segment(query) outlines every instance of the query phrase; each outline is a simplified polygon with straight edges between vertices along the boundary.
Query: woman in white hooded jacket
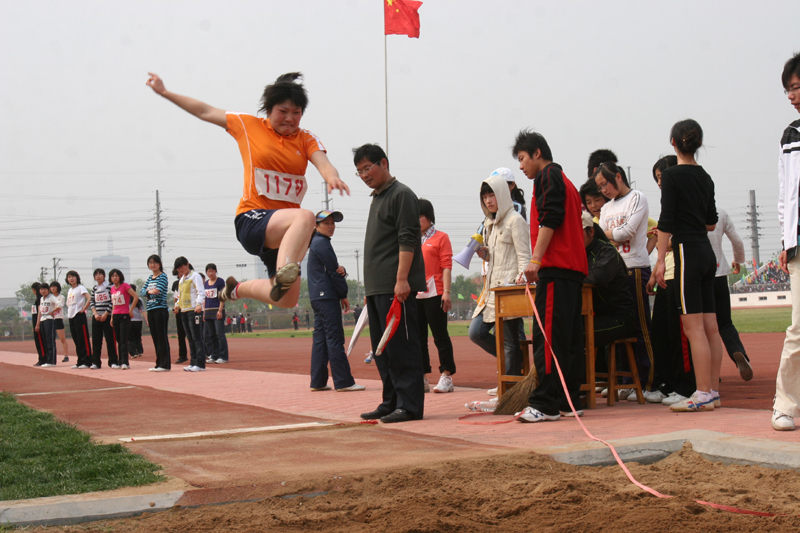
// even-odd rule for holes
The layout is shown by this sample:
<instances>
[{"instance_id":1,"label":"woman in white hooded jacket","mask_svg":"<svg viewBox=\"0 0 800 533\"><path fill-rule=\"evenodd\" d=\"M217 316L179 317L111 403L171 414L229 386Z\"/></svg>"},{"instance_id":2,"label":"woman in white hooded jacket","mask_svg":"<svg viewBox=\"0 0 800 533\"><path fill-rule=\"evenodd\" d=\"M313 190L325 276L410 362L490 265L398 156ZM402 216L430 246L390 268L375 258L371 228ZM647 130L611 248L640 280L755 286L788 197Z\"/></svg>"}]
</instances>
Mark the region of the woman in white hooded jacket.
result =
<instances>
[{"instance_id":1,"label":"woman in white hooded jacket","mask_svg":"<svg viewBox=\"0 0 800 533\"><path fill-rule=\"evenodd\" d=\"M496 357L496 337L491 332L495 324L495 294L489 289L510 284L514 284L531 259L530 235L528 225L522 216L515 211L507 183L502 176L494 174L482 183L480 197L481 207L486 216L483 232L484 245L477 253L484 260L486 273L483 288L469 328L469 338L488 353ZM519 342L519 328L523 326L522 319L504 319L506 375L521 375L522 352Z\"/></svg>"}]
</instances>

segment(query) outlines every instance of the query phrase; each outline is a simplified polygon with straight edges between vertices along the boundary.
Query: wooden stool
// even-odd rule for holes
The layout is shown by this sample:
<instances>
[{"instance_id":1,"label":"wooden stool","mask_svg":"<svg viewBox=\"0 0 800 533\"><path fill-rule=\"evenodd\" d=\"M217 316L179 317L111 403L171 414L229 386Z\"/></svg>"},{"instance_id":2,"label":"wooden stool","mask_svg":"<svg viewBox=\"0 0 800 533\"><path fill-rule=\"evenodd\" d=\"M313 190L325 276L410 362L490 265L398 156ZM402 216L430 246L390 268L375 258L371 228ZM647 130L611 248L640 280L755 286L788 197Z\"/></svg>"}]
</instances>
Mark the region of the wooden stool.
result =
<instances>
[{"instance_id":1,"label":"wooden stool","mask_svg":"<svg viewBox=\"0 0 800 533\"><path fill-rule=\"evenodd\" d=\"M612 407L615 402L619 400L617 392L621 389L628 389L633 388L639 404L644 404L645 402L641 387L636 363L634 355L633 344L637 342L637 338L627 338L613 341L608 345L609 363L609 369L608 373L597 373L595 377L602 378L606 378L607 381L588 385L595 386L604 386L608 388L607 405ZM618 371L616 367L616 345L621 343L625 345L630 371ZM629 377L633 379L633 384L621 384L617 383L617 377Z\"/></svg>"},{"instance_id":2,"label":"wooden stool","mask_svg":"<svg viewBox=\"0 0 800 533\"><path fill-rule=\"evenodd\" d=\"M519 341L522 354L522 376L505 375L505 350L497 353L498 369L498 381L497 396L500 397L515 384L522 381L530 373L531 369L529 350L529 346L533 344L532 340Z\"/></svg>"}]
</instances>

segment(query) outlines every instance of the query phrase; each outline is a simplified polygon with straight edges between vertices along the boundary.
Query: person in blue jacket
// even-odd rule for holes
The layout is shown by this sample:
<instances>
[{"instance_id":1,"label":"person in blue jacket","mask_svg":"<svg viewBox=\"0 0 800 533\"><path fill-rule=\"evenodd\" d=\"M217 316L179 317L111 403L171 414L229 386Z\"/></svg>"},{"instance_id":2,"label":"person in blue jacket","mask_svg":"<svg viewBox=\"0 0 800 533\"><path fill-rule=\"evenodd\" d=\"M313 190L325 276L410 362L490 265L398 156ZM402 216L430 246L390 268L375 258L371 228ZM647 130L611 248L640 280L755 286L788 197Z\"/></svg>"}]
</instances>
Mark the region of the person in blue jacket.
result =
<instances>
[{"instance_id":1,"label":"person in blue jacket","mask_svg":"<svg viewBox=\"0 0 800 533\"><path fill-rule=\"evenodd\" d=\"M323 391L332 389L328 384L328 363L336 391L344 392L365 390L365 386L356 384L352 375L344 347L345 340L341 312L349 310L349 303L347 299L348 289L345 268L339 264L331 243L331 238L334 234L336 223L343 221L343 214L337 211L322 210L316 216L316 231L309 248L308 261L308 287L311 304L315 314L311 363L311 391Z\"/></svg>"}]
</instances>

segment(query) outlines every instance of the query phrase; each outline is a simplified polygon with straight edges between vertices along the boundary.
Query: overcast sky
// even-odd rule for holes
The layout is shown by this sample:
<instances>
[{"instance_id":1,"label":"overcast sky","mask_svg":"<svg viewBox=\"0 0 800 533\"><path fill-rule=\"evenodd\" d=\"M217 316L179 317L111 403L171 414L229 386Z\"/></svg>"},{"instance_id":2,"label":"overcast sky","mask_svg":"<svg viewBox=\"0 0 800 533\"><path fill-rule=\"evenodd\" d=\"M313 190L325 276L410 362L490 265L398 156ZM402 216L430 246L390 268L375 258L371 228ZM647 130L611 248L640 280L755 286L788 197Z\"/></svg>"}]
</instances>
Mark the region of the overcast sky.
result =
<instances>
[{"instance_id":1,"label":"overcast sky","mask_svg":"<svg viewBox=\"0 0 800 533\"><path fill-rule=\"evenodd\" d=\"M319 136L353 195L332 202L345 216L332 242L342 264L354 275L356 250L362 253L369 189L355 177L351 149L366 142L385 144L383 1L379 0L135 1L0 2L0 98L4 116L0 124L0 297L12 296L19 285L37 278L40 268L60 258L62 284L66 269L77 269L89 286L92 258L106 254L111 235L114 253L131 258L130 280L148 275L144 259L154 251L153 211L158 188L167 222L165 264L184 254L195 266L216 262L222 275L252 275L255 260L236 241L233 220L242 182L242 165L236 142L224 130L190 116L145 87L148 70L160 74L169 90L192 96L223 109L256 114L263 87L284 72L302 71L311 101L301 125ZM389 159L394 176L434 203L438 228L450 234L455 252L461 249L480 223L479 184L498 166L512 167L530 203L531 184L519 170L509 151L518 130L532 127L547 137L555 159L578 187L586 178L587 154L598 148L613 148L649 201L652 218L658 218L660 196L650 173L655 160L671 151L668 136L672 123L691 116L704 127L706 147L698 159L716 182L718 205L728 210L742 237L749 235L745 218L749 190L756 190L761 222L761 259L768 259L781 247L776 212L778 142L785 125L798 118L781 89L780 74L784 62L799 48L797 1L746 1L596 2L426 0L420 11L422 37L388 36ZM309 164L310 189L302 206L315 211L322 209L322 180ZM456 264L453 275L468 272Z\"/></svg>"}]
</instances>

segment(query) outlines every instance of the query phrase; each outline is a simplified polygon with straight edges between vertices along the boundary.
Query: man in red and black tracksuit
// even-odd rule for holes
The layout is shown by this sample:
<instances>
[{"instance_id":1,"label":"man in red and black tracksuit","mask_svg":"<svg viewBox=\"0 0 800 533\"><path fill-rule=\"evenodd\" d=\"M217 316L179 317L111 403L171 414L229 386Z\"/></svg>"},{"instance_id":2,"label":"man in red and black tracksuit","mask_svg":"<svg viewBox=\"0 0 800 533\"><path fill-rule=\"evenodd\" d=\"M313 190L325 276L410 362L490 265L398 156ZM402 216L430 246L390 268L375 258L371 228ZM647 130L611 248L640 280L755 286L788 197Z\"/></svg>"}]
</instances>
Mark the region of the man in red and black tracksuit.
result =
<instances>
[{"instance_id":1,"label":"man in red and black tracksuit","mask_svg":"<svg viewBox=\"0 0 800 533\"><path fill-rule=\"evenodd\" d=\"M525 422L553 421L572 414L553 361L556 357L564 376L571 401L581 415L579 393L584 371L584 356L583 325L581 317L583 280L588 273L581 218L581 199L575 186L567 179L560 166L552 162L552 153L543 135L530 131L522 131L517 137L512 152L526 176L534 181L530 221L531 228L532 258L524 273L528 282L537 282L535 304L542 323L544 334L553 350L546 346L542 332L534 330L534 361L539 381L538 385L529 396L529 405L520 415L519 420Z\"/></svg>"}]
</instances>

